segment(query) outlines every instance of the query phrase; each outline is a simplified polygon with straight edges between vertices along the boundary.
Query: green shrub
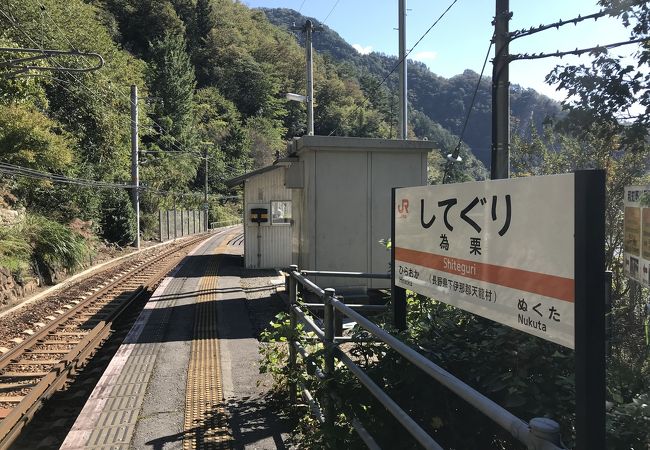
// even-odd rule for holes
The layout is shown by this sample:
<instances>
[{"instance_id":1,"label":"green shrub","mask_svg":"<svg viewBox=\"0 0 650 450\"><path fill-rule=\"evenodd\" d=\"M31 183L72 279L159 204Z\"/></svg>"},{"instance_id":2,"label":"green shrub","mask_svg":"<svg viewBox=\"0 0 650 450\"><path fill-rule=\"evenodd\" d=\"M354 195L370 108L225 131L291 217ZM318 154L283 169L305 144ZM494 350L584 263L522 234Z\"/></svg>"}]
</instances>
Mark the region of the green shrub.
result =
<instances>
[{"instance_id":1,"label":"green shrub","mask_svg":"<svg viewBox=\"0 0 650 450\"><path fill-rule=\"evenodd\" d=\"M0 227L0 267L8 269L17 279L21 279L29 269L32 250L28 242L20 231L18 226L13 226L9 227Z\"/></svg>"},{"instance_id":2,"label":"green shrub","mask_svg":"<svg viewBox=\"0 0 650 450\"><path fill-rule=\"evenodd\" d=\"M608 440L608 448L617 449L634 449L645 450L650 442L650 393L640 394L633 398L631 402L614 404L608 412L607 422Z\"/></svg>"},{"instance_id":3,"label":"green shrub","mask_svg":"<svg viewBox=\"0 0 650 450\"><path fill-rule=\"evenodd\" d=\"M235 203L215 204L214 202L210 205L209 218L210 223L217 223L217 226L224 226L237 223L242 220L241 209L241 205Z\"/></svg>"},{"instance_id":4,"label":"green shrub","mask_svg":"<svg viewBox=\"0 0 650 450\"><path fill-rule=\"evenodd\" d=\"M81 267L90 253L90 249L83 237L64 225L41 216L27 216L24 232L33 250L33 256L40 269L44 270L44 275L51 281L55 272L61 270L73 270Z\"/></svg>"}]
</instances>

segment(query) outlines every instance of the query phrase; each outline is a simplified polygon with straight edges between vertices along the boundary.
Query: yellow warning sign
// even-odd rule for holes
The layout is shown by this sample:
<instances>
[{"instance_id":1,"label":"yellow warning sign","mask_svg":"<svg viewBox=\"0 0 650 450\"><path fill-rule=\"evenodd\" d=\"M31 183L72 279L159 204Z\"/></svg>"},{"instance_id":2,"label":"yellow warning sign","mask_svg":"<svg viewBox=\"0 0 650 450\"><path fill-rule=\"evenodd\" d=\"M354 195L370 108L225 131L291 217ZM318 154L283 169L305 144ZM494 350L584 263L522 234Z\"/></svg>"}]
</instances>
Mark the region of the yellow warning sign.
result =
<instances>
[{"instance_id":1,"label":"yellow warning sign","mask_svg":"<svg viewBox=\"0 0 650 450\"><path fill-rule=\"evenodd\" d=\"M650 260L650 208L643 208L643 226L642 224L643 233L641 236L641 245L643 253L643 259Z\"/></svg>"},{"instance_id":2,"label":"yellow warning sign","mask_svg":"<svg viewBox=\"0 0 650 450\"><path fill-rule=\"evenodd\" d=\"M640 208L636 207L625 207L624 226L624 251L633 255L640 256L641 231L641 221Z\"/></svg>"}]
</instances>

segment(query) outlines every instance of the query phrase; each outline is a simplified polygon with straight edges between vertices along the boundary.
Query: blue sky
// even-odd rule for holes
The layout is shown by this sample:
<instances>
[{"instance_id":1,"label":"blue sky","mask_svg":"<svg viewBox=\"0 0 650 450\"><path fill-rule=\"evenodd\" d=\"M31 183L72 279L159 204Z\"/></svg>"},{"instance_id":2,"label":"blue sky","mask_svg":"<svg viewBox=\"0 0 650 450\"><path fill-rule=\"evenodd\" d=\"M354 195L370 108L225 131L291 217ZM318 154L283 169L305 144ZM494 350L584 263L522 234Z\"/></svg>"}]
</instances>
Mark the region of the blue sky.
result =
<instances>
[{"instance_id":1,"label":"blue sky","mask_svg":"<svg viewBox=\"0 0 650 450\"><path fill-rule=\"evenodd\" d=\"M467 68L480 72L493 30L491 23L495 6L495 0L458 0L448 13L413 51L408 57L425 62L434 73L446 77L458 74ZM378 51L394 55L398 53L397 14L397 0L337 0L312 0L243 0L244 4L253 7L284 7L299 10L302 14L324 21L329 14L326 24L337 32L349 43L360 49ZM514 41L509 48L511 53L527 53L550 52L600 45L627 40L629 33L618 20L602 18L597 21L589 20L576 26L568 25L557 30L553 29ZM514 13L510 26L511 31L596 12L600 9L595 0L510 0L510 10ZM516 61L511 64L511 82L535 89L556 99L562 99L564 94L545 84L544 79L556 64L589 63L589 56L553 58L534 61ZM430 0L407 0L407 50L411 47L449 5L453 0L436 1ZM634 46L615 49L616 54L628 55ZM491 76L491 66L488 62L485 73Z\"/></svg>"}]
</instances>

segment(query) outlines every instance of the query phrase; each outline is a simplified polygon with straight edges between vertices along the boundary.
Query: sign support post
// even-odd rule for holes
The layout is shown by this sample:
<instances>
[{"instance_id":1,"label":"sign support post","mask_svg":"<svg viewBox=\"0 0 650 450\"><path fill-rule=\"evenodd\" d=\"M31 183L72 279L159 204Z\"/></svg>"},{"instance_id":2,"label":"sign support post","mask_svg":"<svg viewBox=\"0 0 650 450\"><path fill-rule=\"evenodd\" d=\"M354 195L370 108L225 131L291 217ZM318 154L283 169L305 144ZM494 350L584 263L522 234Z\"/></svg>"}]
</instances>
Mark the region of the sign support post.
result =
<instances>
[{"instance_id":1,"label":"sign support post","mask_svg":"<svg viewBox=\"0 0 650 450\"><path fill-rule=\"evenodd\" d=\"M605 352L605 289L606 285L605 272L605 172L601 170L575 171L575 368L576 400L576 450L605 450L605 403L606 399Z\"/></svg>"},{"instance_id":2,"label":"sign support post","mask_svg":"<svg viewBox=\"0 0 650 450\"><path fill-rule=\"evenodd\" d=\"M393 308L393 324L397 330L403 331L407 329L406 316L406 311L407 307L406 302L406 290L395 283L396 279L395 248L396 241L395 226L395 202L396 188L392 188L391 191L391 270L391 297Z\"/></svg>"},{"instance_id":3,"label":"sign support post","mask_svg":"<svg viewBox=\"0 0 650 450\"><path fill-rule=\"evenodd\" d=\"M395 327L405 325L406 303L398 288L408 289L502 324L575 350L576 450L606 450L606 330L607 276L605 270L605 221L606 173L602 170L583 170L568 174L446 185L392 189L392 280ZM631 211L635 223L627 228L626 242L641 257L642 214ZM644 260L631 255L626 261L630 272L638 275L646 268ZM630 202L639 203L637 194L629 194Z\"/></svg>"}]
</instances>

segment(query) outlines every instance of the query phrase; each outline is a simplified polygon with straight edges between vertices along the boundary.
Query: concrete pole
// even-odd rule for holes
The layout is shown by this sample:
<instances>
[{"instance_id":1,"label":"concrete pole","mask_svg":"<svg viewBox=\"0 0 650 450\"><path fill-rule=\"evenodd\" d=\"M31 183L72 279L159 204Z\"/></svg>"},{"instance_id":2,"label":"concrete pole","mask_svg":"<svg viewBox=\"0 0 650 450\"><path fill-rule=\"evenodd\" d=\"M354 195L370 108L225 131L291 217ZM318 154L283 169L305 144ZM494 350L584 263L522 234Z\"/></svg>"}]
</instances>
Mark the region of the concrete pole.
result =
<instances>
[{"instance_id":1,"label":"concrete pole","mask_svg":"<svg viewBox=\"0 0 650 450\"><path fill-rule=\"evenodd\" d=\"M171 228L170 211L168 208L166 211L166 215L167 233L167 239L165 240L169 240L171 238L171 234L170 229Z\"/></svg>"},{"instance_id":2,"label":"concrete pole","mask_svg":"<svg viewBox=\"0 0 650 450\"><path fill-rule=\"evenodd\" d=\"M511 15L509 9L509 0L496 0L495 27L495 57L493 62L492 89L492 138L491 161L491 179L500 179L509 178L510 170L510 109L509 80L509 21Z\"/></svg>"},{"instance_id":3,"label":"concrete pole","mask_svg":"<svg viewBox=\"0 0 650 450\"><path fill-rule=\"evenodd\" d=\"M408 139L408 126L407 105L408 101L407 96L407 72L406 49L406 0L399 0L399 61L401 61L399 68L399 100L400 106L398 119L399 129L398 138L404 140Z\"/></svg>"},{"instance_id":4,"label":"concrete pole","mask_svg":"<svg viewBox=\"0 0 650 450\"><path fill-rule=\"evenodd\" d=\"M137 85L131 85L131 136L132 158L131 170L133 190L132 191L132 197L136 220L136 237L133 245L138 249L140 249L140 215L139 192L139 164L138 160L139 156L138 139L138 126Z\"/></svg>"},{"instance_id":5,"label":"concrete pole","mask_svg":"<svg viewBox=\"0 0 650 450\"><path fill-rule=\"evenodd\" d=\"M174 239L177 239L178 235L177 224L177 215L176 202L176 198L177 197L173 196L173 204L174 218L173 222L174 226Z\"/></svg>"},{"instance_id":6,"label":"concrete pole","mask_svg":"<svg viewBox=\"0 0 650 450\"><path fill-rule=\"evenodd\" d=\"M307 96L307 135L314 135L314 123L313 100L313 63L312 40L314 28L312 20L307 20L304 27L304 30L306 34L306 45L305 43L306 54L307 90L306 94Z\"/></svg>"},{"instance_id":7,"label":"concrete pole","mask_svg":"<svg viewBox=\"0 0 650 450\"><path fill-rule=\"evenodd\" d=\"M205 152L205 180L204 203L204 231L208 231L208 216L209 218L208 210L209 212L208 205L208 151L206 147Z\"/></svg>"}]
</instances>

